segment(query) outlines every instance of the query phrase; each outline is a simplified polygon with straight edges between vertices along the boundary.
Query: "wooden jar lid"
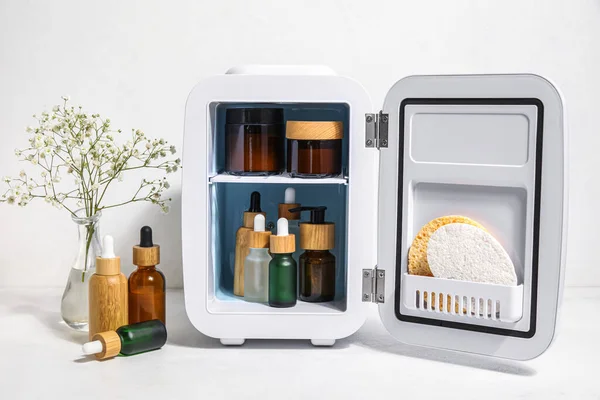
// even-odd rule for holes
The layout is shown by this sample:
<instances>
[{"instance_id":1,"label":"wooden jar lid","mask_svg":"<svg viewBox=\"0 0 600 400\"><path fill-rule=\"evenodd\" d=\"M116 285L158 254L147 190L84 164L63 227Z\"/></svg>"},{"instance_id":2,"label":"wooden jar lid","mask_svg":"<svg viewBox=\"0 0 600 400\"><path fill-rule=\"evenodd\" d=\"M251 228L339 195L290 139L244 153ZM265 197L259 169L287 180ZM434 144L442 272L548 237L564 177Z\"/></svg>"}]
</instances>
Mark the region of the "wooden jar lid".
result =
<instances>
[{"instance_id":1,"label":"wooden jar lid","mask_svg":"<svg viewBox=\"0 0 600 400\"><path fill-rule=\"evenodd\" d=\"M290 209L297 208L301 206L299 203L287 204L289 203L280 203L278 209L278 218L285 218L289 221L290 220L300 220L301 217L300 212L289 212Z\"/></svg>"},{"instance_id":2,"label":"wooden jar lid","mask_svg":"<svg viewBox=\"0 0 600 400\"><path fill-rule=\"evenodd\" d=\"M270 244L270 240L271 232L269 231L260 231L258 232L252 231L249 233L248 246L250 248L269 248Z\"/></svg>"},{"instance_id":3,"label":"wooden jar lid","mask_svg":"<svg viewBox=\"0 0 600 400\"><path fill-rule=\"evenodd\" d=\"M133 247L133 264L137 266L155 266L160 264L160 245L155 245L152 247L141 247L137 245Z\"/></svg>"},{"instance_id":4,"label":"wooden jar lid","mask_svg":"<svg viewBox=\"0 0 600 400\"><path fill-rule=\"evenodd\" d=\"M95 355L97 359L102 360L109 358L115 357L120 353L121 347L121 339L115 331L105 331L107 332L96 333L92 338L92 342L97 340L101 342L103 346L103 351Z\"/></svg>"},{"instance_id":5,"label":"wooden jar lid","mask_svg":"<svg viewBox=\"0 0 600 400\"><path fill-rule=\"evenodd\" d=\"M288 139L299 140L337 140L343 138L343 123L340 121L287 121L286 128L286 136Z\"/></svg>"},{"instance_id":6,"label":"wooden jar lid","mask_svg":"<svg viewBox=\"0 0 600 400\"><path fill-rule=\"evenodd\" d=\"M274 254L281 254L294 253L296 249L295 248L295 234L289 234L285 236L270 235L270 252Z\"/></svg>"},{"instance_id":7,"label":"wooden jar lid","mask_svg":"<svg viewBox=\"0 0 600 400\"><path fill-rule=\"evenodd\" d=\"M300 248L307 250L329 250L335 247L335 224L330 222L326 222L322 224L300 223Z\"/></svg>"},{"instance_id":8,"label":"wooden jar lid","mask_svg":"<svg viewBox=\"0 0 600 400\"><path fill-rule=\"evenodd\" d=\"M251 212L247 211L243 213L243 226L247 228L254 228L254 219L256 215L261 214L265 216L266 218L266 213L264 212Z\"/></svg>"}]
</instances>

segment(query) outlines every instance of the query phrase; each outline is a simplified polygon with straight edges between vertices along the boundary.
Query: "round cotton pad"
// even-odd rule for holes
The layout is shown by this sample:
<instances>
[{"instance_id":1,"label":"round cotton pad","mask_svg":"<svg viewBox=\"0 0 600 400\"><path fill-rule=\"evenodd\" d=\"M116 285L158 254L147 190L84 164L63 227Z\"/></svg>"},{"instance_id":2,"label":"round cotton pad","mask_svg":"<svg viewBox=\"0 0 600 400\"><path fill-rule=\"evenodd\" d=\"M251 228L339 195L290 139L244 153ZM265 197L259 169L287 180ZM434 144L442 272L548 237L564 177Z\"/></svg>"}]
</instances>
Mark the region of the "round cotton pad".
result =
<instances>
[{"instance_id":1,"label":"round cotton pad","mask_svg":"<svg viewBox=\"0 0 600 400\"><path fill-rule=\"evenodd\" d=\"M514 266L509 256L500 243L489 233L477 227L462 223L452 223L439 228L430 237L427 248L427 258L430 269L434 277L475 282L481 282L508 285L517 285L517 279Z\"/></svg>"},{"instance_id":2,"label":"round cotton pad","mask_svg":"<svg viewBox=\"0 0 600 400\"><path fill-rule=\"evenodd\" d=\"M485 228L475 221L466 217L458 215L453 215L449 216L445 216L434 219L422 227L414 239L409 250L408 259L408 273L414 275L429 276L433 276L428 264L427 255L427 248L430 237L436 230L445 225L456 223L461 223L471 225L479 228L485 230Z\"/></svg>"}]
</instances>

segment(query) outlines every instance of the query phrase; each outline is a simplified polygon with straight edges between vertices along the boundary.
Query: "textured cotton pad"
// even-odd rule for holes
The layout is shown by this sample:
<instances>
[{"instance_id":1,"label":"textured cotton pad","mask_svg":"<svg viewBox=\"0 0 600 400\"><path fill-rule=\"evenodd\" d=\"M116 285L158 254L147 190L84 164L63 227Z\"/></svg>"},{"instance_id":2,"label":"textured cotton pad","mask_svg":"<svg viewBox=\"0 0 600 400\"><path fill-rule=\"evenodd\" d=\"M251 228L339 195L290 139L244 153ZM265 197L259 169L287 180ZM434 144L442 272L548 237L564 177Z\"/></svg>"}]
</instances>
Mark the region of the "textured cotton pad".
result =
<instances>
[{"instance_id":1,"label":"textured cotton pad","mask_svg":"<svg viewBox=\"0 0 600 400\"><path fill-rule=\"evenodd\" d=\"M508 285L517 285L517 279L514 266L510 258L500 243L489 233L477 227L462 223L453 223L441 227L432 234L427 245L427 258L433 277L475 282L481 282Z\"/></svg>"},{"instance_id":2,"label":"textured cotton pad","mask_svg":"<svg viewBox=\"0 0 600 400\"><path fill-rule=\"evenodd\" d=\"M467 217L456 215L452 215L450 216L445 216L434 219L422 227L414 239L409 251L408 258L408 273L414 275L429 276L433 276L433 275L428 264L427 255L427 249L429 240L432 234L441 227L449 224L458 223L471 225L479 228L485 230L485 228L475 221Z\"/></svg>"}]
</instances>

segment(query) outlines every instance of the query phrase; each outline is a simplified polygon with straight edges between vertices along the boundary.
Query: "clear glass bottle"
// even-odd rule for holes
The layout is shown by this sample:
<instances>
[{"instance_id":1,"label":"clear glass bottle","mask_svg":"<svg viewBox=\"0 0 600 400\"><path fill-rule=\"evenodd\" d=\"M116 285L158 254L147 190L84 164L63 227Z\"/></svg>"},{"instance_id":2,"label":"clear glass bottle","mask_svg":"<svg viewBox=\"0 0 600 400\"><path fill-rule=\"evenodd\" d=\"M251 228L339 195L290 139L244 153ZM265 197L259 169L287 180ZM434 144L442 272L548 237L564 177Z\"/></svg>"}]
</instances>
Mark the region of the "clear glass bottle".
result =
<instances>
[{"instance_id":1,"label":"clear glass bottle","mask_svg":"<svg viewBox=\"0 0 600 400\"><path fill-rule=\"evenodd\" d=\"M66 286L61 301L61 315L64 322L70 327L76 330L86 331L88 329L89 317L88 303L89 287L89 278L95 273L96 258L101 252L101 246L99 237L99 222L102 214L99 211L96 215L89 217L85 217L85 209L77 210L75 215L71 217L77 226L78 230L78 251L70 270Z\"/></svg>"},{"instance_id":2,"label":"clear glass bottle","mask_svg":"<svg viewBox=\"0 0 600 400\"><path fill-rule=\"evenodd\" d=\"M249 245L250 251L244 262L244 300L251 302L268 303L269 271L269 264L271 257L269 254L269 240L271 232L265 230L265 215L259 214L254 217L254 230L250 232L249 241Z\"/></svg>"}]
</instances>

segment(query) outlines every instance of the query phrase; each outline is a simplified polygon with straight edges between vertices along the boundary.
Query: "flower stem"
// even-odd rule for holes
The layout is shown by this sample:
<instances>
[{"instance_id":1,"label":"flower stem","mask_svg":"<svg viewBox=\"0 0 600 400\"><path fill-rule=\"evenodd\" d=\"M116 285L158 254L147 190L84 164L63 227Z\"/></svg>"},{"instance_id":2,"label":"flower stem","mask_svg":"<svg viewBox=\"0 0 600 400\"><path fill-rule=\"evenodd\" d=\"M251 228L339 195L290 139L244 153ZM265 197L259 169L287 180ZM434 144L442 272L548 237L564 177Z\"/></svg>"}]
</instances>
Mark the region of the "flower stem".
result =
<instances>
[{"instance_id":1,"label":"flower stem","mask_svg":"<svg viewBox=\"0 0 600 400\"><path fill-rule=\"evenodd\" d=\"M86 226L86 252L85 256L84 269L82 273L82 282L84 282L85 276L86 271L87 273L87 268L89 251L91 243L95 230L94 225L90 225Z\"/></svg>"}]
</instances>

